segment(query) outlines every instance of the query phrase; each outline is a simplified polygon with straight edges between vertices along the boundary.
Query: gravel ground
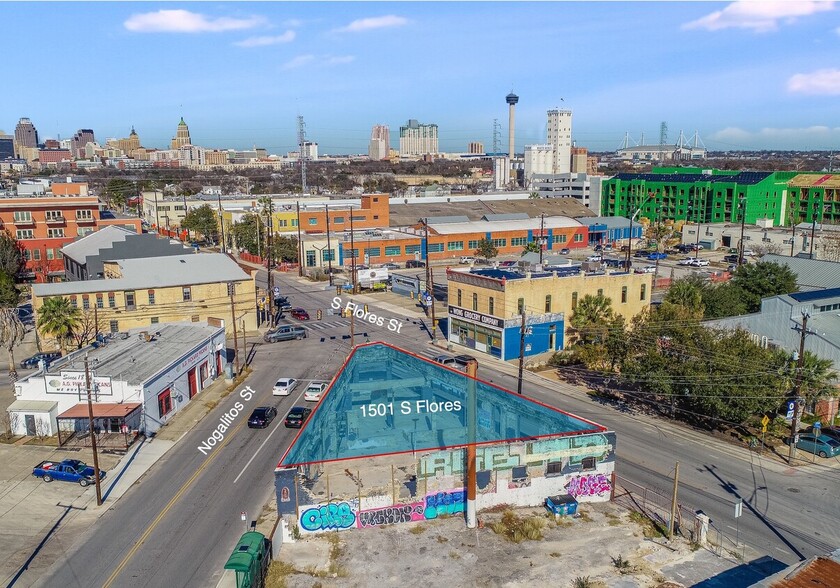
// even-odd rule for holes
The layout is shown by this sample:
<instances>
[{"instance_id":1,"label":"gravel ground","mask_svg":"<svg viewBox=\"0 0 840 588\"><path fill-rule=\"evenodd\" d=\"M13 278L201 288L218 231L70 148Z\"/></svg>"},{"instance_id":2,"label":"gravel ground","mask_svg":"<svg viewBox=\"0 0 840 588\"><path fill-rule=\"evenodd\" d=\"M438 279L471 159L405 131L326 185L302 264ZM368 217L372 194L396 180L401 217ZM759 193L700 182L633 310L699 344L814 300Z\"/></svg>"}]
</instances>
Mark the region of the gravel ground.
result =
<instances>
[{"instance_id":1,"label":"gravel ground","mask_svg":"<svg viewBox=\"0 0 840 588\"><path fill-rule=\"evenodd\" d=\"M516 514L521 517L533 515L544 519L543 539L512 543L488 527L501 518L501 513L485 513L478 515L485 528L467 530L461 517L349 531L328 536L313 536L283 547L279 559L288 563L284 581L273 585L294 588L312 588L318 586L358 588L412 585L420 582L427 587L527 587L541 586L572 587L575 578L588 576L594 587L655 587L668 580L678 580L685 585L690 585L733 566L733 562L709 556L706 550L693 550L684 540L675 540L668 545L661 537L645 539L644 527L633 521L627 511L611 503L583 505L580 517L563 519L558 523L547 517L544 509L516 509ZM673 569L693 568L695 577L668 578L659 571L669 566ZM619 557L629 561L629 567L621 573L612 559ZM699 557L704 565L680 566ZM318 564L313 564L312 554L320 554ZM308 557L305 565L302 556L304 552Z\"/></svg>"}]
</instances>

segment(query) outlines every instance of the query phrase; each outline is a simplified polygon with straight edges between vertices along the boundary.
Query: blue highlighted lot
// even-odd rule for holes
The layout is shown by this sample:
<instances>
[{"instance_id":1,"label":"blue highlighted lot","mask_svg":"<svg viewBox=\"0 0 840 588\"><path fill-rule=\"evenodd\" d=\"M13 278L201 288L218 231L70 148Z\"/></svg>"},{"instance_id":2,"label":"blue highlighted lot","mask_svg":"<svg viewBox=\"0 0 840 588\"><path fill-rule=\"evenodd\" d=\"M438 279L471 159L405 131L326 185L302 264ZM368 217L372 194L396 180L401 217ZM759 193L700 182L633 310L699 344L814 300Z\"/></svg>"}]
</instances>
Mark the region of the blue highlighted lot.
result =
<instances>
[{"instance_id":1,"label":"blue highlighted lot","mask_svg":"<svg viewBox=\"0 0 840 588\"><path fill-rule=\"evenodd\" d=\"M387 344L373 343L355 349L292 446L278 465L285 467L377 455L459 447L469 444L467 420L468 390L474 385L476 400L475 442L481 444L587 432L605 432L603 427L562 412L487 383L472 380L466 375Z\"/></svg>"}]
</instances>

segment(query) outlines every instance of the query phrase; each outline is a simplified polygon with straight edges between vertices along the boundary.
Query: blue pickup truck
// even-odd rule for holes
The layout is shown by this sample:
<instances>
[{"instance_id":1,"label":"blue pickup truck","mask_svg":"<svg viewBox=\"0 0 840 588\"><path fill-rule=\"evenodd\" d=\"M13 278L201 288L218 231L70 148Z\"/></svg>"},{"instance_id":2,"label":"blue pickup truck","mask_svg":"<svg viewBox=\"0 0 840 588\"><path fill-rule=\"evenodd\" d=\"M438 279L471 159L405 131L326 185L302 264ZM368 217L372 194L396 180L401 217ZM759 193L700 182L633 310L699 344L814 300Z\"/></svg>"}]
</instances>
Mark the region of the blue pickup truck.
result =
<instances>
[{"instance_id":1,"label":"blue pickup truck","mask_svg":"<svg viewBox=\"0 0 840 588\"><path fill-rule=\"evenodd\" d=\"M42 478L44 482L50 482L55 480L79 483L83 488L95 482L94 477L94 468L78 460L69 459L60 462L44 461L34 467L32 474L34 476ZM105 479L106 472L100 469L99 478L101 480Z\"/></svg>"}]
</instances>

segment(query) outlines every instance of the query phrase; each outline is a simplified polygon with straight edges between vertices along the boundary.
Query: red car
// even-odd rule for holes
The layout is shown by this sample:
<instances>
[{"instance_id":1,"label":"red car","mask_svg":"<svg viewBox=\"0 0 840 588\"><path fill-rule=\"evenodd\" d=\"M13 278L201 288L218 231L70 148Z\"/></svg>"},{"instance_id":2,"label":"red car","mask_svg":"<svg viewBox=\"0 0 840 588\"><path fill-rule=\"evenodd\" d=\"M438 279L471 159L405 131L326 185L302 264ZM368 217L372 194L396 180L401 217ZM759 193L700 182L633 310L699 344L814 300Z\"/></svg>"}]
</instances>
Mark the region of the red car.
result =
<instances>
[{"instance_id":1,"label":"red car","mask_svg":"<svg viewBox=\"0 0 840 588\"><path fill-rule=\"evenodd\" d=\"M291 316L296 319L301 320L309 320L310 316L306 310L302 308L292 308L290 312Z\"/></svg>"}]
</instances>

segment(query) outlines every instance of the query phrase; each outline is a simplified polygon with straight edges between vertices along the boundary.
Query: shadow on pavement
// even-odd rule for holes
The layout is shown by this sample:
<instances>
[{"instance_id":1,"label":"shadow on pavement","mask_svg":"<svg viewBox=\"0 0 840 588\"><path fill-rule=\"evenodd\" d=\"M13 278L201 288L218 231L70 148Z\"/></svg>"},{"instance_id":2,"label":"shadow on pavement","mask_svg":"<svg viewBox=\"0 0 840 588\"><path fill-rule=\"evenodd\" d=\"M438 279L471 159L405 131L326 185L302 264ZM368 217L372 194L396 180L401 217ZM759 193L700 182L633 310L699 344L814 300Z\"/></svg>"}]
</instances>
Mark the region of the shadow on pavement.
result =
<instances>
[{"instance_id":1,"label":"shadow on pavement","mask_svg":"<svg viewBox=\"0 0 840 588\"><path fill-rule=\"evenodd\" d=\"M746 588L788 567L787 565L769 556L765 556L732 568L692 586L695 588Z\"/></svg>"}]
</instances>

